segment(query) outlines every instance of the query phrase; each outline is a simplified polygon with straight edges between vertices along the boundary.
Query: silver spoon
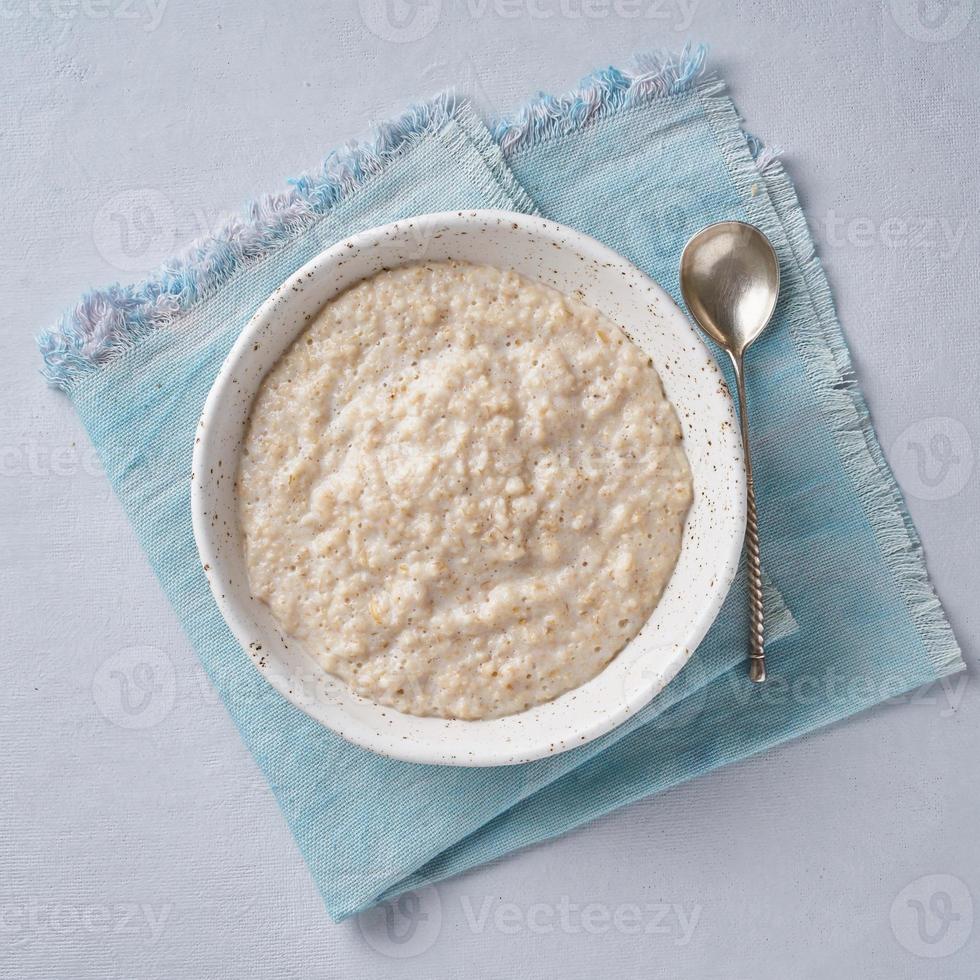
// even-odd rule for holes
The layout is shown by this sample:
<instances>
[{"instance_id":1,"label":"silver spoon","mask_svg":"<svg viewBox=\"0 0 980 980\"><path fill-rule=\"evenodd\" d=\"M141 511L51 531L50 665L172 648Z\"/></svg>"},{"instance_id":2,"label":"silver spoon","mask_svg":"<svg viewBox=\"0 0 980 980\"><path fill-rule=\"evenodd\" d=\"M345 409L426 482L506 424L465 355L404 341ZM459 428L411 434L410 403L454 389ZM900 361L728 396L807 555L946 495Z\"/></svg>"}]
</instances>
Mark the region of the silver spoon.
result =
<instances>
[{"instance_id":1,"label":"silver spoon","mask_svg":"<svg viewBox=\"0 0 980 980\"><path fill-rule=\"evenodd\" d=\"M758 228L738 221L727 221L709 225L688 241L680 260L680 284L684 300L693 318L707 335L729 354L736 377L747 488L746 547L750 605L750 639L749 674L752 681L760 683L766 679L761 569L755 497L749 442L747 402L743 374L745 352L768 324L777 302L780 280L778 260L770 241Z\"/></svg>"}]
</instances>

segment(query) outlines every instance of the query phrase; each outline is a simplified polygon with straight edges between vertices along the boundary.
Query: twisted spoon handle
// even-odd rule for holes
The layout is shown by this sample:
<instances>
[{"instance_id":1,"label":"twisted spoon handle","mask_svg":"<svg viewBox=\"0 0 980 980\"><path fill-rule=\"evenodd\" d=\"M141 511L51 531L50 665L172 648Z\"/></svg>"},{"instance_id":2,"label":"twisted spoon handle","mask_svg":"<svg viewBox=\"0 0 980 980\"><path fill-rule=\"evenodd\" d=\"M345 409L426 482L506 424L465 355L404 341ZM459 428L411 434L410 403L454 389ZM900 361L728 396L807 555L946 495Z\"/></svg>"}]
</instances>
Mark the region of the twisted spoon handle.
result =
<instances>
[{"instance_id":1,"label":"twisted spoon handle","mask_svg":"<svg viewBox=\"0 0 980 980\"><path fill-rule=\"evenodd\" d=\"M748 417L748 408L743 373L742 359L732 356L736 378L739 404L740 425L746 474L747 494L746 530L745 538L750 608L750 636L749 675L752 682L760 683L766 680L764 636L764 617L760 554L755 496L749 440Z\"/></svg>"}]
</instances>

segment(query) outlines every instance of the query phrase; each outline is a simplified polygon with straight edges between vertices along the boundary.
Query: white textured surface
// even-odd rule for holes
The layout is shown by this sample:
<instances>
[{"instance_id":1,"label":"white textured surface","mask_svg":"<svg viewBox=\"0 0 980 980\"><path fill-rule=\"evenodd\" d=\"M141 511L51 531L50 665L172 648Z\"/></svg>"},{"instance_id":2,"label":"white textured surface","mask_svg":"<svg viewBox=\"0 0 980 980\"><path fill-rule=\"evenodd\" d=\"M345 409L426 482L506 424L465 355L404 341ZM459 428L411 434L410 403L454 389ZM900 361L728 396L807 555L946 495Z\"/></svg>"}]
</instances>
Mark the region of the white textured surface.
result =
<instances>
[{"instance_id":1,"label":"white textured surface","mask_svg":"<svg viewBox=\"0 0 980 980\"><path fill-rule=\"evenodd\" d=\"M4 752L0 814L0 975L21 977L298 976L308 977L502 976L973 978L980 953L977 766L978 498L978 195L976 157L980 16L971 0L727 4L720 0L391 0L356 4L206 5L180 0L9 0L0 11L0 156L5 206L0 212L4 358L0 431L0 517L3 526L0 739ZM392 912L395 942L376 920L331 924L268 789L198 667L65 400L42 386L30 337L89 285L137 274L233 206L317 160L325 149L454 79L491 111L504 111L540 87L565 88L592 66L623 61L637 47L678 46L686 32L709 41L751 129L784 148L818 239L879 434L909 496L933 575L972 670L949 683L620 812L592 827L425 892ZM153 677L144 710L125 712L122 686Z\"/></svg>"}]
</instances>

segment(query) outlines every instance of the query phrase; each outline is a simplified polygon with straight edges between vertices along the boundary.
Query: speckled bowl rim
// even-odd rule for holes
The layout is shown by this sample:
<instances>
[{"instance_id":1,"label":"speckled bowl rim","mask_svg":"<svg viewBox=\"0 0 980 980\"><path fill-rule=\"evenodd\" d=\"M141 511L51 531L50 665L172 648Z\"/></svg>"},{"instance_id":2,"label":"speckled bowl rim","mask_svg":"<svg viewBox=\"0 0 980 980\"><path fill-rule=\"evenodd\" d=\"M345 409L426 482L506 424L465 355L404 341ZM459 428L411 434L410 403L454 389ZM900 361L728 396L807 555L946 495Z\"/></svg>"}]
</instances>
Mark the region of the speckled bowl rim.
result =
<instances>
[{"instance_id":1,"label":"speckled bowl rim","mask_svg":"<svg viewBox=\"0 0 980 980\"><path fill-rule=\"evenodd\" d=\"M717 615L737 570L744 532L745 496L744 467L734 407L724 379L702 340L667 293L631 263L589 236L539 217L502 211L475 210L422 215L364 231L336 243L291 275L256 311L229 353L207 397L195 438L191 497L193 526L201 561L218 608L245 653L266 680L286 699L343 738L380 754L408 762L462 766L518 765L578 747L616 728L645 705L670 682L697 647ZM348 286L385 267L384 250L396 243L410 253L394 264L453 257L515 269L547 283L543 265L536 275L496 252L484 258L440 252L455 240L457 249L480 249L478 233L514 236L514 255L524 246L559 249L581 262L580 286L570 290L606 314L602 300L590 295L589 271L612 282L610 305L618 282L643 294L651 322L663 323L678 337L677 370L664 371L669 358L656 366L669 396L678 408L695 482L695 507L699 507L699 474L722 467L727 477L723 492L704 506L716 508L723 532L712 543L710 587L677 635L659 636L654 644L647 632L665 602L685 602L684 581L677 582L690 552L703 570L708 549L690 546L690 514L680 560L658 607L638 634L596 678L553 701L501 719L475 721L417 718L363 699L323 670L274 624L266 606L249 594L233 498L228 487L237 471L241 439L255 392L265 374L325 303ZM717 429L707 426L706 460L692 458L688 441L692 433L704 443L696 427L698 414L720 418ZM273 338L279 351L268 364L250 369L261 343ZM681 406L696 386L698 403L694 421ZM237 425L238 444L222 443L222 433ZM649 353L632 320L623 328ZM297 295L313 301L302 316L296 315ZM615 665L619 679L602 682ZM430 254L433 242L440 243L438 255Z\"/></svg>"}]
</instances>

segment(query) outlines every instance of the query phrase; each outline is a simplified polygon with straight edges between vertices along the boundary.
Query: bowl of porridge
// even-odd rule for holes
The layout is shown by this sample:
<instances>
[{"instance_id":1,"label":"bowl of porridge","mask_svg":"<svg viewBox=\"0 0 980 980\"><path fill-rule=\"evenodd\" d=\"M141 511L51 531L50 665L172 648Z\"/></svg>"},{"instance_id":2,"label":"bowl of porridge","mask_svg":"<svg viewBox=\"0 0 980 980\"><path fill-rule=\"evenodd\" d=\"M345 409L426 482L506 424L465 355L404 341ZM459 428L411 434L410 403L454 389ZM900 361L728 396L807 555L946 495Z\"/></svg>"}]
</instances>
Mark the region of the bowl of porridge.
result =
<instances>
[{"instance_id":1,"label":"bowl of porridge","mask_svg":"<svg viewBox=\"0 0 980 980\"><path fill-rule=\"evenodd\" d=\"M194 446L192 510L201 561L217 603L246 654L275 689L322 724L361 746L406 761L459 765L517 764L574 748L613 729L648 703L688 660L716 615L736 570L744 528L744 475L733 405L713 359L668 294L626 260L584 235L540 218L493 210L421 216L361 233L330 248L284 282L254 315L227 358L207 400Z\"/></svg>"}]
</instances>

